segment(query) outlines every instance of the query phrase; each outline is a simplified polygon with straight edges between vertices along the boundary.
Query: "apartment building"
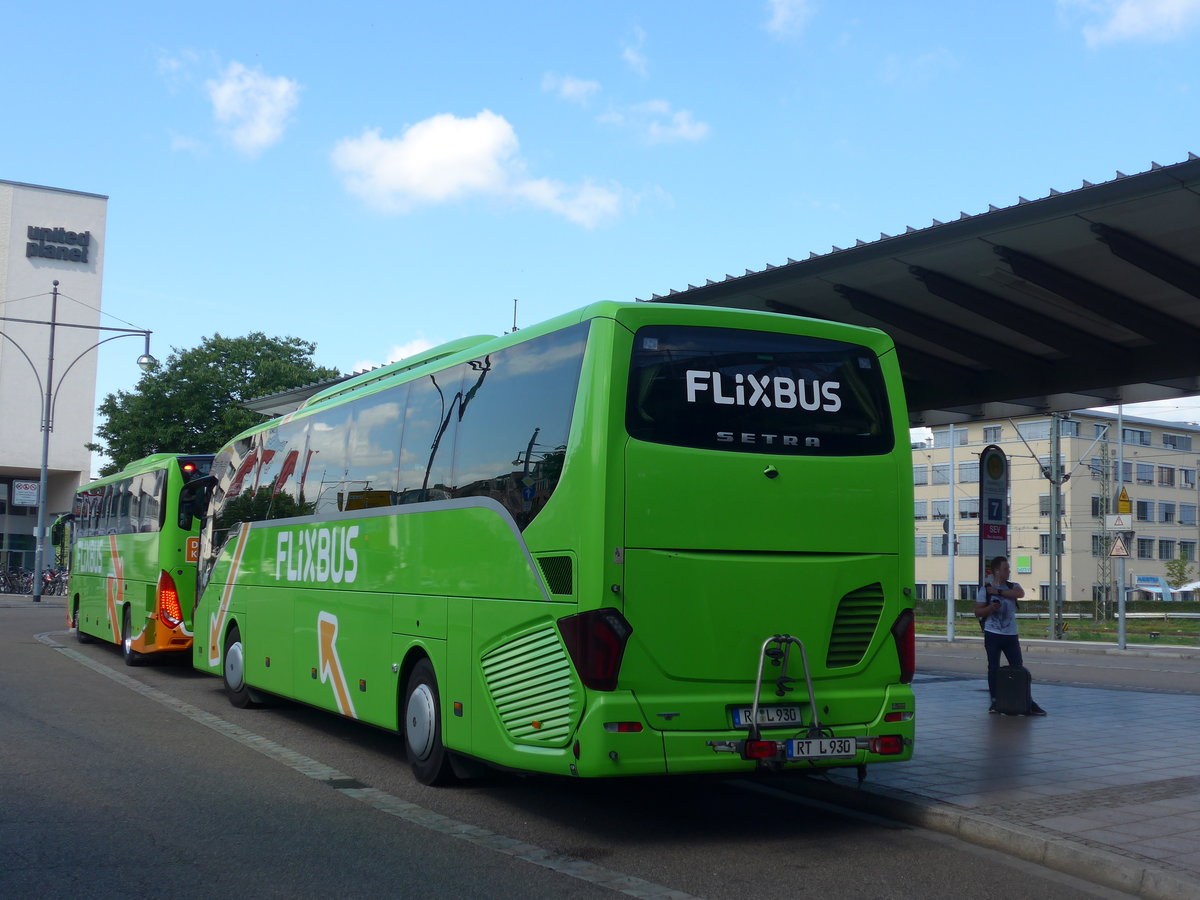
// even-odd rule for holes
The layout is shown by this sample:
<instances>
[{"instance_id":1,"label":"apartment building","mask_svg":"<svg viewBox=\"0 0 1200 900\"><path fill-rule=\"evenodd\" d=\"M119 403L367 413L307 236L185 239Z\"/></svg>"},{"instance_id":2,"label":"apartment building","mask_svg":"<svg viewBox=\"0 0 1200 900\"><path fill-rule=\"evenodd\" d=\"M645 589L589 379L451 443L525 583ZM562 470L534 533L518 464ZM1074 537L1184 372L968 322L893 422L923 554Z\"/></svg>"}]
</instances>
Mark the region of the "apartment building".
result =
<instances>
[{"instance_id":1,"label":"apartment building","mask_svg":"<svg viewBox=\"0 0 1200 900\"><path fill-rule=\"evenodd\" d=\"M1124 567L1126 586L1148 585L1148 576L1165 576L1167 563L1178 558L1189 562L1194 579L1200 533L1197 511L1200 501L1200 426L1082 410L1061 421L1061 467L1067 479L1061 488L1061 577L1063 601L1068 604L1113 600L1120 567L1110 554L1117 533L1105 530L1105 514L1119 512L1112 503L1123 487L1131 501L1132 534ZM916 584L918 598L945 599L952 589L957 598L973 599L979 583L979 455L985 446L996 443L1009 456L1010 472L1008 541L1014 580L1021 582L1030 600L1050 599L1051 502L1051 418L1042 416L934 428L931 439L913 445ZM952 521L956 548L951 565L949 527Z\"/></svg>"}]
</instances>

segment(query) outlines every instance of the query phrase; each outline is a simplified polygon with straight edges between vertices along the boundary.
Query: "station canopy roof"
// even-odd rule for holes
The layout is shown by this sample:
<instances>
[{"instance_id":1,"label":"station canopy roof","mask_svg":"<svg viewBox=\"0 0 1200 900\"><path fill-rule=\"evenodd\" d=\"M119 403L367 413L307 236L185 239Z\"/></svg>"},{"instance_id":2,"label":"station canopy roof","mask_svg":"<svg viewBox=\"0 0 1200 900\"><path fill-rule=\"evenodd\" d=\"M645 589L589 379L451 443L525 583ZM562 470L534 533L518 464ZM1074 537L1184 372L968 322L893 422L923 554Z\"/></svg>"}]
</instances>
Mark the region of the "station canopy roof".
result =
<instances>
[{"instance_id":1,"label":"station canopy roof","mask_svg":"<svg viewBox=\"0 0 1200 900\"><path fill-rule=\"evenodd\" d=\"M913 426L925 426L1173 398L1200 393L1200 159L1191 153L1187 161L1128 176L1118 172L1113 180L998 208L879 239L739 276L654 296L653 301L761 310L877 327L895 339Z\"/></svg>"}]
</instances>

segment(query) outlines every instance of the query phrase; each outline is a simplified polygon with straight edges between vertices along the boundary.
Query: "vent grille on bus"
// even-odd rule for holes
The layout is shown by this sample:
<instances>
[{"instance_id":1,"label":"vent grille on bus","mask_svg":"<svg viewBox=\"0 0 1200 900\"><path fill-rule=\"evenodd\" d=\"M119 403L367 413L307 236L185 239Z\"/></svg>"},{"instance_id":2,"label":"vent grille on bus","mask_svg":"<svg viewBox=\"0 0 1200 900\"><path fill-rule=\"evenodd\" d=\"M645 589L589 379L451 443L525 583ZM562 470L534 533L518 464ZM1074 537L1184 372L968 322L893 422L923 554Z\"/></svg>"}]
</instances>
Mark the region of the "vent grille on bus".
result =
<instances>
[{"instance_id":1,"label":"vent grille on bus","mask_svg":"<svg viewBox=\"0 0 1200 900\"><path fill-rule=\"evenodd\" d=\"M860 588L843 596L837 609L827 654L826 667L839 668L856 665L861 661L869 647L883 609L884 597L881 583L875 583Z\"/></svg>"},{"instance_id":2,"label":"vent grille on bus","mask_svg":"<svg viewBox=\"0 0 1200 900\"><path fill-rule=\"evenodd\" d=\"M515 742L547 746L565 746L581 713L582 691L572 673L571 664L555 627L551 625L511 642L484 655L481 662L485 682L503 726Z\"/></svg>"},{"instance_id":3,"label":"vent grille on bus","mask_svg":"<svg viewBox=\"0 0 1200 900\"><path fill-rule=\"evenodd\" d=\"M538 557L538 561L550 592L556 595L571 595L573 591L573 574L572 557L563 555Z\"/></svg>"}]
</instances>

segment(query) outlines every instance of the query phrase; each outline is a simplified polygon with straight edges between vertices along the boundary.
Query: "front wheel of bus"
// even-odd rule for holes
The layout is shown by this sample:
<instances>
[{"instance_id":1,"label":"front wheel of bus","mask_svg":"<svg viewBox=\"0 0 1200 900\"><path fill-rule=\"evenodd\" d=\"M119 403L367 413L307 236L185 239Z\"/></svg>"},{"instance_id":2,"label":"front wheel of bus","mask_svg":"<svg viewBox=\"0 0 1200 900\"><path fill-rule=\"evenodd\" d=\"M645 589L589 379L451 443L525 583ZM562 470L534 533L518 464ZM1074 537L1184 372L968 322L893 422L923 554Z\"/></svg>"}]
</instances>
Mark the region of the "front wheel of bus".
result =
<instances>
[{"instance_id":1,"label":"front wheel of bus","mask_svg":"<svg viewBox=\"0 0 1200 900\"><path fill-rule=\"evenodd\" d=\"M416 779L423 784L432 786L446 783L454 779L448 754L442 742L440 699L433 667L427 659L422 659L413 669L406 686L403 729L407 756Z\"/></svg>"},{"instance_id":2,"label":"front wheel of bus","mask_svg":"<svg viewBox=\"0 0 1200 900\"><path fill-rule=\"evenodd\" d=\"M244 649L238 628L235 624L228 633L225 641L223 659L223 676L225 688L231 704L238 708L248 708L256 705L251 690L246 684L244 678Z\"/></svg>"},{"instance_id":3,"label":"front wheel of bus","mask_svg":"<svg viewBox=\"0 0 1200 900\"><path fill-rule=\"evenodd\" d=\"M139 666L145 661L145 657L133 649L132 620L130 608L126 607L122 615L121 644L123 659L127 666Z\"/></svg>"}]
</instances>

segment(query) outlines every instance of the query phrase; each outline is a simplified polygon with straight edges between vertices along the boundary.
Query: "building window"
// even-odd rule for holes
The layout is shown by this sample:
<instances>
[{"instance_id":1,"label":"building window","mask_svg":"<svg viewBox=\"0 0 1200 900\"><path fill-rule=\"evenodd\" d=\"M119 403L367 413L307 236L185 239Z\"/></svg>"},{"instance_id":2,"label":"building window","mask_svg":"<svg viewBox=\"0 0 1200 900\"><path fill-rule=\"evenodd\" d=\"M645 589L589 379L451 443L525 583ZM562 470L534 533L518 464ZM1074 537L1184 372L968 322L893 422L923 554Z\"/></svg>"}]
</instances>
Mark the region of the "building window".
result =
<instances>
[{"instance_id":1,"label":"building window","mask_svg":"<svg viewBox=\"0 0 1200 900\"><path fill-rule=\"evenodd\" d=\"M1184 561L1193 563L1196 559L1196 550L1197 544L1193 541L1179 541L1179 558Z\"/></svg>"},{"instance_id":2,"label":"building window","mask_svg":"<svg viewBox=\"0 0 1200 900\"><path fill-rule=\"evenodd\" d=\"M1159 540L1159 550L1158 559L1161 561L1169 561L1174 559L1175 555L1175 541L1171 540Z\"/></svg>"},{"instance_id":3,"label":"building window","mask_svg":"<svg viewBox=\"0 0 1200 900\"><path fill-rule=\"evenodd\" d=\"M1142 446L1151 446L1151 433L1145 430L1129 428L1125 428L1122 433L1122 438L1124 443L1141 445Z\"/></svg>"},{"instance_id":4,"label":"building window","mask_svg":"<svg viewBox=\"0 0 1200 900\"><path fill-rule=\"evenodd\" d=\"M914 520L926 520L928 517L928 502L925 500L914 500Z\"/></svg>"},{"instance_id":5,"label":"building window","mask_svg":"<svg viewBox=\"0 0 1200 900\"><path fill-rule=\"evenodd\" d=\"M1108 541L1106 535L1102 533L1100 534L1092 533L1092 557L1107 557L1109 550Z\"/></svg>"},{"instance_id":6,"label":"building window","mask_svg":"<svg viewBox=\"0 0 1200 900\"><path fill-rule=\"evenodd\" d=\"M1138 484L1152 484L1154 476L1154 466L1150 464L1138 463L1136 467L1136 479Z\"/></svg>"},{"instance_id":7,"label":"building window","mask_svg":"<svg viewBox=\"0 0 1200 900\"><path fill-rule=\"evenodd\" d=\"M1154 503L1151 501L1137 500L1135 508L1136 521L1153 521Z\"/></svg>"},{"instance_id":8,"label":"building window","mask_svg":"<svg viewBox=\"0 0 1200 900\"><path fill-rule=\"evenodd\" d=\"M979 519L979 498L967 498L958 500L958 517L961 519Z\"/></svg>"},{"instance_id":9,"label":"building window","mask_svg":"<svg viewBox=\"0 0 1200 900\"><path fill-rule=\"evenodd\" d=\"M933 583L933 599L936 601L945 601L947 598L947 583Z\"/></svg>"},{"instance_id":10,"label":"building window","mask_svg":"<svg viewBox=\"0 0 1200 900\"><path fill-rule=\"evenodd\" d=\"M1049 439L1050 435L1050 421L1044 421L1018 423L1017 428L1018 434L1027 441Z\"/></svg>"},{"instance_id":11,"label":"building window","mask_svg":"<svg viewBox=\"0 0 1200 900\"><path fill-rule=\"evenodd\" d=\"M1079 422L1069 419L1061 420L1060 427L1060 433L1063 438L1075 438L1079 436Z\"/></svg>"},{"instance_id":12,"label":"building window","mask_svg":"<svg viewBox=\"0 0 1200 900\"><path fill-rule=\"evenodd\" d=\"M1104 510L1107 505L1102 502L1102 498L1096 495L1090 497L1091 516L1094 518L1099 518L1105 514Z\"/></svg>"},{"instance_id":13,"label":"building window","mask_svg":"<svg viewBox=\"0 0 1200 900\"><path fill-rule=\"evenodd\" d=\"M928 467L924 465L918 465L913 467L913 481L914 485L924 485L928 484Z\"/></svg>"},{"instance_id":14,"label":"building window","mask_svg":"<svg viewBox=\"0 0 1200 900\"><path fill-rule=\"evenodd\" d=\"M958 479L959 483L977 483L979 480L979 463L976 461L959 462Z\"/></svg>"},{"instance_id":15,"label":"building window","mask_svg":"<svg viewBox=\"0 0 1200 900\"><path fill-rule=\"evenodd\" d=\"M1162 438L1164 447L1184 451L1191 451L1192 447L1192 441L1190 436L1177 434L1163 433Z\"/></svg>"},{"instance_id":16,"label":"building window","mask_svg":"<svg viewBox=\"0 0 1200 900\"><path fill-rule=\"evenodd\" d=\"M1179 525L1194 526L1197 524L1197 505L1193 504L1179 504Z\"/></svg>"},{"instance_id":17,"label":"building window","mask_svg":"<svg viewBox=\"0 0 1200 900\"><path fill-rule=\"evenodd\" d=\"M1050 555L1050 537L1048 533L1041 533L1039 536L1039 553L1042 555ZM1059 552L1060 556L1064 552L1065 540L1065 534L1059 534Z\"/></svg>"},{"instance_id":18,"label":"building window","mask_svg":"<svg viewBox=\"0 0 1200 900\"><path fill-rule=\"evenodd\" d=\"M1153 559L1155 541L1151 538L1137 538L1137 559Z\"/></svg>"},{"instance_id":19,"label":"building window","mask_svg":"<svg viewBox=\"0 0 1200 900\"><path fill-rule=\"evenodd\" d=\"M958 600L973 600L977 598L978 592L978 585L973 583L959 583L958 588L959 589L958 596Z\"/></svg>"},{"instance_id":20,"label":"building window","mask_svg":"<svg viewBox=\"0 0 1200 900\"><path fill-rule=\"evenodd\" d=\"M914 551L916 556L920 557L924 557L928 555L928 536L922 535L916 535L915 540Z\"/></svg>"},{"instance_id":21,"label":"building window","mask_svg":"<svg viewBox=\"0 0 1200 900\"><path fill-rule=\"evenodd\" d=\"M978 556L979 552L979 536L976 532L971 534L956 534L957 548L956 556Z\"/></svg>"},{"instance_id":22,"label":"building window","mask_svg":"<svg viewBox=\"0 0 1200 900\"><path fill-rule=\"evenodd\" d=\"M926 583L915 583L915 595L917 600L927 600L928 588Z\"/></svg>"},{"instance_id":23,"label":"building window","mask_svg":"<svg viewBox=\"0 0 1200 900\"><path fill-rule=\"evenodd\" d=\"M1114 473L1118 474L1118 481L1122 483L1133 483L1133 462L1125 461L1120 464L1120 472L1118 473L1116 464L1114 461Z\"/></svg>"},{"instance_id":24,"label":"building window","mask_svg":"<svg viewBox=\"0 0 1200 900\"><path fill-rule=\"evenodd\" d=\"M1166 487L1174 487L1176 482L1175 479L1175 471L1174 467L1158 466L1158 485Z\"/></svg>"},{"instance_id":25,"label":"building window","mask_svg":"<svg viewBox=\"0 0 1200 900\"><path fill-rule=\"evenodd\" d=\"M1043 517L1049 517L1050 513L1050 494L1040 494L1038 501L1039 515Z\"/></svg>"},{"instance_id":26,"label":"building window","mask_svg":"<svg viewBox=\"0 0 1200 900\"><path fill-rule=\"evenodd\" d=\"M1101 480L1104 473L1103 460L1099 457L1091 457L1089 464L1089 471L1093 480Z\"/></svg>"},{"instance_id":27,"label":"building window","mask_svg":"<svg viewBox=\"0 0 1200 900\"><path fill-rule=\"evenodd\" d=\"M1093 438L1106 437L1109 426L1104 423L1093 423Z\"/></svg>"},{"instance_id":28,"label":"building window","mask_svg":"<svg viewBox=\"0 0 1200 900\"><path fill-rule=\"evenodd\" d=\"M938 431L938 430L933 431L933 444L935 448L946 448L950 446L950 428ZM954 428L955 444L959 446L965 446L968 442L968 430L966 426Z\"/></svg>"},{"instance_id":29,"label":"building window","mask_svg":"<svg viewBox=\"0 0 1200 900\"><path fill-rule=\"evenodd\" d=\"M935 535L933 540L930 544L930 555L934 557L943 557L947 556L947 551L948 535Z\"/></svg>"},{"instance_id":30,"label":"building window","mask_svg":"<svg viewBox=\"0 0 1200 900\"><path fill-rule=\"evenodd\" d=\"M932 519L937 520L949 518L949 507L950 501L946 499L944 500L935 500L931 501L932 505Z\"/></svg>"},{"instance_id":31,"label":"building window","mask_svg":"<svg viewBox=\"0 0 1200 900\"><path fill-rule=\"evenodd\" d=\"M934 464L932 467L933 479L932 484L949 484L951 471L948 463L943 464Z\"/></svg>"},{"instance_id":32,"label":"building window","mask_svg":"<svg viewBox=\"0 0 1200 900\"><path fill-rule=\"evenodd\" d=\"M1174 503L1159 502L1158 506L1159 514L1159 522L1169 524L1175 522L1175 517L1176 507Z\"/></svg>"},{"instance_id":33,"label":"building window","mask_svg":"<svg viewBox=\"0 0 1200 900\"><path fill-rule=\"evenodd\" d=\"M1002 426L998 425L992 426L984 426L983 431L983 439L985 444L992 444L999 443L1002 438Z\"/></svg>"},{"instance_id":34,"label":"building window","mask_svg":"<svg viewBox=\"0 0 1200 900\"><path fill-rule=\"evenodd\" d=\"M1180 480L1180 486L1187 489L1195 489L1196 485L1196 473L1194 469L1184 468L1178 469Z\"/></svg>"}]
</instances>

